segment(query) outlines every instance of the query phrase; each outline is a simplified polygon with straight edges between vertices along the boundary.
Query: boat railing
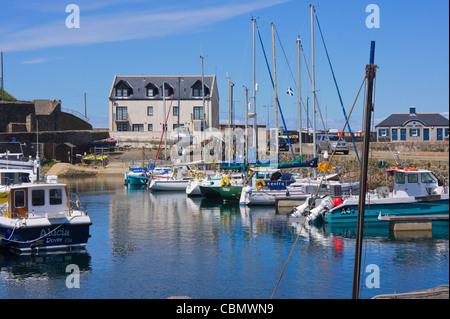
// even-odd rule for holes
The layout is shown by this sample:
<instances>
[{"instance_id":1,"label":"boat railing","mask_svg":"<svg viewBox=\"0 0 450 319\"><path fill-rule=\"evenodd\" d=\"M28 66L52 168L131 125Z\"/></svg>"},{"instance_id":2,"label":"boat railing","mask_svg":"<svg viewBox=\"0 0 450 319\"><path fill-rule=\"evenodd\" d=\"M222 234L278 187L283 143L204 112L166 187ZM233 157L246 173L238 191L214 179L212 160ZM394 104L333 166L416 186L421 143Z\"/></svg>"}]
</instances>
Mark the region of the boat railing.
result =
<instances>
[{"instance_id":1,"label":"boat railing","mask_svg":"<svg viewBox=\"0 0 450 319\"><path fill-rule=\"evenodd\" d=\"M87 209L81 202L76 194L68 192L69 200L70 211L74 211L75 210L80 212L85 215L87 215Z\"/></svg>"}]
</instances>

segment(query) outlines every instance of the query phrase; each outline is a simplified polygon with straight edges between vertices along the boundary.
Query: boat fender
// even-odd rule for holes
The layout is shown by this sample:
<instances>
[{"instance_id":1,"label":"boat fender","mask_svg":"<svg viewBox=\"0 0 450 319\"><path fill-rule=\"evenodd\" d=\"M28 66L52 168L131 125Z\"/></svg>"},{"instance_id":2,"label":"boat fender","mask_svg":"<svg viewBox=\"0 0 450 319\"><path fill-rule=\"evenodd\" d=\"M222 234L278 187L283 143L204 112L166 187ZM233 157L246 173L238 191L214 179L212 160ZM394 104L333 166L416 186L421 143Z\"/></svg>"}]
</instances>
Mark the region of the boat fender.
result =
<instances>
[{"instance_id":1,"label":"boat fender","mask_svg":"<svg viewBox=\"0 0 450 319\"><path fill-rule=\"evenodd\" d=\"M264 180L257 180L255 184L256 188L259 190L263 189L261 188L267 185L266 184Z\"/></svg>"},{"instance_id":2,"label":"boat fender","mask_svg":"<svg viewBox=\"0 0 450 319\"><path fill-rule=\"evenodd\" d=\"M221 185L224 186L229 186L230 184L229 178L227 177L223 177L221 181Z\"/></svg>"},{"instance_id":3,"label":"boat fender","mask_svg":"<svg viewBox=\"0 0 450 319\"><path fill-rule=\"evenodd\" d=\"M201 177L203 180L205 176L203 172L202 173L201 171L197 173L196 178L199 179L200 179L200 175L201 176L203 177Z\"/></svg>"},{"instance_id":4,"label":"boat fender","mask_svg":"<svg viewBox=\"0 0 450 319\"><path fill-rule=\"evenodd\" d=\"M193 170L189 170L188 173L188 177L192 177L192 179L195 175L195 172Z\"/></svg>"},{"instance_id":5,"label":"boat fender","mask_svg":"<svg viewBox=\"0 0 450 319\"><path fill-rule=\"evenodd\" d=\"M342 204L342 198L340 197L335 197L333 202L334 206L338 206Z\"/></svg>"},{"instance_id":6,"label":"boat fender","mask_svg":"<svg viewBox=\"0 0 450 319\"><path fill-rule=\"evenodd\" d=\"M333 167L331 163L320 162L318 166L319 170L324 171L331 171Z\"/></svg>"},{"instance_id":7,"label":"boat fender","mask_svg":"<svg viewBox=\"0 0 450 319\"><path fill-rule=\"evenodd\" d=\"M78 210L79 208L79 200L76 200L76 206Z\"/></svg>"}]
</instances>

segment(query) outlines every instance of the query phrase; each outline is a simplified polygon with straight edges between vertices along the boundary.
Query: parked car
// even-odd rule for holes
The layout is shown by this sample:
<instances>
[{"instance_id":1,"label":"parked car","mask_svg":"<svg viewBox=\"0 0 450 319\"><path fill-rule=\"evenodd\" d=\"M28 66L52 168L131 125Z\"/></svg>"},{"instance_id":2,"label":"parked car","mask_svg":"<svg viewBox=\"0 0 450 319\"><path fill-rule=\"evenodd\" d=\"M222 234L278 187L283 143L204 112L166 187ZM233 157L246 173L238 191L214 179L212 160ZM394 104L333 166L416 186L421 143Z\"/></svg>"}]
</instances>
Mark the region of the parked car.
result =
<instances>
[{"instance_id":1,"label":"parked car","mask_svg":"<svg viewBox=\"0 0 450 319\"><path fill-rule=\"evenodd\" d=\"M299 135L298 131L292 130L288 130L287 133L289 134L289 138L291 143L295 144L299 142ZM287 136L286 132L281 132L281 137L282 137L287 140Z\"/></svg>"},{"instance_id":2,"label":"parked car","mask_svg":"<svg viewBox=\"0 0 450 319\"><path fill-rule=\"evenodd\" d=\"M278 145L279 151L288 151L289 149L289 145L288 143L283 137L279 136L278 139ZM271 146L275 147L276 142L274 137L272 137L268 142L268 147L269 151Z\"/></svg>"},{"instance_id":3,"label":"parked car","mask_svg":"<svg viewBox=\"0 0 450 319\"><path fill-rule=\"evenodd\" d=\"M317 136L316 143L318 151L328 151L330 154L336 147L336 152L343 152L344 154L348 154L349 152L349 146L348 142L341 138L339 142L339 136L335 134L328 134L328 140L326 135L324 134L320 134Z\"/></svg>"}]
</instances>

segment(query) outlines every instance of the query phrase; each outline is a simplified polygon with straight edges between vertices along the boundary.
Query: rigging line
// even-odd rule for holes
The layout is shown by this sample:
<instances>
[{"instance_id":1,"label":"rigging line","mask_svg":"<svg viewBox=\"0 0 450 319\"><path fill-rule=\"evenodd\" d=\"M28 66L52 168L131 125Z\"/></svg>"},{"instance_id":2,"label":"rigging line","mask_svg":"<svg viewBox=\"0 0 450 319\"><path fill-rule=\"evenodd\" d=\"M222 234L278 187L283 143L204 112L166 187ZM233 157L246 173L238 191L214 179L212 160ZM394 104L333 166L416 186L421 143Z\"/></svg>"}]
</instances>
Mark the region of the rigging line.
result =
<instances>
[{"instance_id":1,"label":"rigging line","mask_svg":"<svg viewBox=\"0 0 450 319\"><path fill-rule=\"evenodd\" d=\"M280 38L276 27L275 26L275 31L281 48L287 64L289 70L293 81L294 81L295 86L297 87L297 83L294 76L289 62Z\"/></svg>"},{"instance_id":2,"label":"rigging line","mask_svg":"<svg viewBox=\"0 0 450 319\"><path fill-rule=\"evenodd\" d=\"M259 30L259 28L257 28L258 32L258 35L263 52L265 60L268 70L272 85L272 87L274 87L274 83L272 75L270 71L270 69L269 65L265 51L262 40ZM277 98L277 102L278 108L280 112L283 124L284 127L286 132L288 131L281 108L278 97ZM288 142L290 146L292 155L295 162L296 159L293 148L290 141L289 134L287 134Z\"/></svg>"},{"instance_id":3,"label":"rigging line","mask_svg":"<svg viewBox=\"0 0 450 319\"><path fill-rule=\"evenodd\" d=\"M326 170L325 170L322 176L319 186L316 190L316 192L312 201L309 207L306 215L304 221L303 221L298 234L289 254L281 273L274 289L270 298L271 299L272 299L283 276L288 263L289 262L295 247L297 243L301 233L303 229L308 216L310 213L313 203L315 200L318 194L318 192L323 181L326 175ZM350 116L353 110L361 90L367 78L367 75L365 75L362 82L354 102L350 111L349 116ZM329 162L330 164L333 160L335 154L334 150L330 158ZM347 119L343 129L344 130L348 122L348 119Z\"/></svg>"},{"instance_id":4,"label":"rigging line","mask_svg":"<svg viewBox=\"0 0 450 319\"><path fill-rule=\"evenodd\" d=\"M172 106L172 104L177 88L176 86L173 91L173 92L169 108L166 118L165 123L163 127L163 131L161 136L158 148L155 159L153 165L153 167L155 167L157 158L158 158L159 153L163 136L166 134L167 123L170 113Z\"/></svg>"},{"instance_id":5,"label":"rigging line","mask_svg":"<svg viewBox=\"0 0 450 319\"><path fill-rule=\"evenodd\" d=\"M316 20L321 37L325 50L325 51L331 71L332 75L337 91L342 109L343 110L344 118L347 119L347 115L345 109L340 92L331 62L325 42L324 38L315 9L313 7L315 18L316 16ZM357 158L359 163L361 164L361 163L352 132L350 126L350 124L348 124L348 128L354 147Z\"/></svg>"}]
</instances>

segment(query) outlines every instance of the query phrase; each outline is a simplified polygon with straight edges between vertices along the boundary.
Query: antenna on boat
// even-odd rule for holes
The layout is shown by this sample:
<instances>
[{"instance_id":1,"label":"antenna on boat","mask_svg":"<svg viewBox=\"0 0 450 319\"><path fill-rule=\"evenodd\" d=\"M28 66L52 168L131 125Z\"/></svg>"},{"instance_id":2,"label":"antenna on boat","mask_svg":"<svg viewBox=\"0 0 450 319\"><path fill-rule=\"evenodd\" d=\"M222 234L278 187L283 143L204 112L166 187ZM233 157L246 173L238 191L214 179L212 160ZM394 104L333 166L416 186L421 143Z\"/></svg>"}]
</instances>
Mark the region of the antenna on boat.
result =
<instances>
[{"instance_id":1,"label":"antenna on boat","mask_svg":"<svg viewBox=\"0 0 450 319\"><path fill-rule=\"evenodd\" d=\"M366 66L367 89L367 93L365 105L364 139L364 145L361 166L359 193L356 240L355 255L353 278L352 299L359 299L359 294L361 265L363 229L364 222L366 189L369 154L371 115L373 108L373 80L375 76L377 66L374 63L375 41L371 41L370 56L370 62Z\"/></svg>"},{"instance_id":2,"label":"antenna on boat","mask_svg":"<svg viewBox=\"0 0 450 319\"><path fill-rule=\"evenodd\" d=\"M36 139L37 143L36 158L36 182L39 183L40 177L40 162L39 155L40 157L39 149L39 145L38 128L38 120L36 120Z\"/></svg>"}]
</instances>

